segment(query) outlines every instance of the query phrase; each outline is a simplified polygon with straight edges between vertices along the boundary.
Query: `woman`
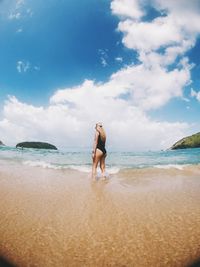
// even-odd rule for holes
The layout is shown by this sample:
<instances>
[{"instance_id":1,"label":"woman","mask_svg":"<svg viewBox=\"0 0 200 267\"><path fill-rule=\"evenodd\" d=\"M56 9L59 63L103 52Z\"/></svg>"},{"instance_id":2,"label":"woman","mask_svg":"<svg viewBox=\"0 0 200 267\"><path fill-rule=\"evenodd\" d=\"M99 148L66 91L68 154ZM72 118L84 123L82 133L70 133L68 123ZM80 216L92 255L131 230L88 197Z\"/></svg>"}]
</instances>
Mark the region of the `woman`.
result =
<instances>
[{"instance_id":1,"label":"woman","mask_svg":"<svg viewBox=\"0 0 200 267\"><path fill-rule=\"evenodd\" d=\"M97 168L99 161L100 163L100 168L104 179L106 178L105 173L105 159L107 155L106 148L105 150L106 135L105 131L101 123L97 123L95 127L96 131L94 141L92 155L93 162L92 171L92 178L95 179L96 179Z\"/></svg>"}]
</instances>

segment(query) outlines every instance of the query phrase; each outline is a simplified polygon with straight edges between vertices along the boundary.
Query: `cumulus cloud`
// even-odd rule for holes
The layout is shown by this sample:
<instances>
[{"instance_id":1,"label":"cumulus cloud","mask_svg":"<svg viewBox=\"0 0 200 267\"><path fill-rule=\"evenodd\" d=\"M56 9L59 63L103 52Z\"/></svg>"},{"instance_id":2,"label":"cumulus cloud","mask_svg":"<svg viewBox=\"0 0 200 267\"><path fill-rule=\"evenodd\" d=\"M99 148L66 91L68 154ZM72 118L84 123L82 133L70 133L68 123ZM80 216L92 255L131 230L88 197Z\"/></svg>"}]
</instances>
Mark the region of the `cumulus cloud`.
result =
<instances>
[{"instance_id":1,"label":"cumulus cloud","mask_svg":"<svg viewBox=\"0 0 200 267\"><path fill-rule=\"evenodd\" d=\"M166 48L170 46L180 48L177 52L183 53L187 49L191 48L195 43L195 39L200 31L200 17L199 13L200 9L200 5L198 0L190 2L186 0L170 1L158 0L145 1L137 0L132 1L118 0L113 0L111 6L113 13L119 15L125 15L123 4L126 2L126 8L132 12L146 3L150 4L160 12L165 12L164 16L160 15L151 21L136 20L127 15L120 22L118 26L119 31L123 32L124 36L123 41L124 45L139 52L144 51L148 52L157 50L162 47ZM112 6L118 6L117 12ZM185 45L187 43L186 49L181 50ZM140 17L141 19L142 13Z\"/></svg>"},{"instance_id":2,"label":"cumulus cloud","mask_svg":"<svg viewBox=\"0 0 200 267\"><path fill-rule=\"evenodd\" d=\"M122 41L126 47L137 52L139 63L136 67L130 67L128 72L122 71L121 75L125 81L125 75L130 82L131 78L132 91L129 93L134 105L138 105L144 109L158 108L164 105L173 97L180 97L184 100L184 88L191 83L190 72L194 66L184 54L195 45L196 40L200 33L200 5L198 0L190 1L184 0L170 1L160 0L113 0L111 4L111 9L114 15L119 16L118 31L122 32L123 36ZM144 19L147 12L149 5L158 11L158 16L150 20Z\"/></svg>"},{"instance_id":3,"label":"cumulus cloud","mask_svg":"<svg viewBox=\"0 0 200 267\"><path fill-rule=\"evenodd\" d=\"M129 92L129 101L131 101L133 105L138 106L140 109L147 110L155 109L163 106L171 99L174 97L182 97L183 91L183 87L187 85L190 81L190 77L189 66L187 65L183 68L179 70L177 69L170 71L160 67L150 68L146 68L145 64L142 64L130 67L129 67L118 72L112 76L116 84L118 84L128 92Z\"/></svg>"},{"instance_id":4,"label":"cumulus cloud","mask_svg":"<svg viewBox=\"0 0 200 267\"><path fill-rule=\"evenodd\" d=\"M98 84L87 80L79 86L72 88L68 88L57 90L50 100L49 106L45 107L37 107L21 102L14 97L9 97L4 106L3 113L3 120L0 121L0 131L5 142L14 144L20 141L27 140L40 140L52 142L59 147L69 147L73 146L80 147L91 147L93 138L94 131L93 127L97 121L102 121L108 133L108 147L111 151L113 149L134 150L155 149L168 148L177 138L182 137L186 132L189 126L185 123L173 123L152 121L142 109L133 105L128 99L121 97L125 90L121 90L121 86L116 87L118 81L115 75L108 83Z\"/></svg>"},{"instance_id":5,"label":"cumulus cloud","mask_svg":"<svg viewBox=\"0 0 200 267\"><path fill-rule=\"evenodd\" d=\"M98 83L88 80L81 84L71 88L57 89L50 99L48 107L37 107L23 103L14 97L10 97L5 103L3 111L3 118L0 122L0 130L4 137L5 141L12 140L16 142L26 140L42 140L52 142L59 146L90 146L92 141L93 127L97 121L102 121L108 133L108 147L118 149L131 150L158 149L167 148L178 139L186 135L191 128L187 123L160 121L156 121L150 118L149 111L161 108L173 98L178 97L184 99L184 88L191 83L191 71L192 65L184 54L195 45L196 39L200 32L200 15L198 2L194 0L189 7L186 0L179 1L149 0L112 0L111 7L113 14L119 16L118 31L122 32L123 36L122 42L128 48L137 52L139 63L125 67L112 74L107 82ZM161 15L149 21L145 21L146 8L147 4L158 10ZM102 65L107 64L106 51L99 50L100 57ZM18 72L24 69L21 61ZM197 92L192 92L193 96L197 97Z\"/></svg>"},{"instance_id":6,"label":"cumulus cloud","mask_svg":"<svg viewBox=\"0 0 200 267\"><path fill-rule=\"evenodd\" d=\"M159 68L151 69L147 69L144 64L134 66L128 66L113 74L108 82L103 84L95 85L96 90L94 90L94 85L92 81L87 81L75 89L70 89L60 90L51 98L51 102L56 102L60 101L65 102L65 99L70 102L76 103L75 99L78 98L83 105L88 104L96 106L97 102L103 103L106 98L111 98L116 101L119 99L123 99L126 94L126 103L145 111L161 107L174 97L182 97L182 89L190 80L189 66L187 64L180 70L167 71L164 69ZM85 99L89 99L89 103L85 103Z\"/></svg>"},{"instance_id":7,"label":"cumulus cloud","mask_svg":"<svg viewBox=\"0 0 200 267\"><path fill-rule=\"evenodd\" d=\"M111 2L111 9L113 13L113 14L117 15L121 17L129 17L135 20L137 20L141 18L144 14L144 11L141 9L140 4L138 0L116 0Z\"/></svg>"}]
</instances>

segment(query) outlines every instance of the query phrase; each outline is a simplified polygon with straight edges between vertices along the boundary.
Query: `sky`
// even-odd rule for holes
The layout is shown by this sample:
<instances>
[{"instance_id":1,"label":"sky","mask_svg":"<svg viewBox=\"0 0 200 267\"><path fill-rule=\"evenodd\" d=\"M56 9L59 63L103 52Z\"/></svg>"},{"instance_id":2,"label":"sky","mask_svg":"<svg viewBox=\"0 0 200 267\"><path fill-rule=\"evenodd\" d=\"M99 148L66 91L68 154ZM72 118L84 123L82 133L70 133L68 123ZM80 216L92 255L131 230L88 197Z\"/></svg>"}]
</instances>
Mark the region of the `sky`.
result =
<instances>
[{"instance_id":1,"label":"sky","mask_svg":"<svg viewBox=\"0 0 200 267\"><path fill-rule=\"evenodd\" d=\"M200 38L200 0L109 0L50 0L46 1L36 0L0 0L0 140L8 145L13 146L22 141L44 141L52 143L60 148L91 148L93 140L95 122L102 122L107 132L107 146L109 151L118 150L130 151L167 149L175 142L183 137L200 131Z\"/></svg>"}]
</instances>

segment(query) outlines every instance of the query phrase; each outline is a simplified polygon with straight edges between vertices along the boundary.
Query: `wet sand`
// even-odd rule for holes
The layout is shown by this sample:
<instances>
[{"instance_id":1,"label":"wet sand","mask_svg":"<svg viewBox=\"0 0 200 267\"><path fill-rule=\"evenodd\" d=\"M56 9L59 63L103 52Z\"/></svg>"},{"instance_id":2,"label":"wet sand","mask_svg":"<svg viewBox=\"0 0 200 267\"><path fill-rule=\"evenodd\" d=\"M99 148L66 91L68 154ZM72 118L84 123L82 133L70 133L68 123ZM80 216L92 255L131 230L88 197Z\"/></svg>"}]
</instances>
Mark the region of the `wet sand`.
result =
<instances>
[{"instance_id":1,"label":"wet sand","mask_svg":"<svg viewBox=\"0 0 200 267\"><path fill-rule=\"evenodd\" d=\"M106 181L91 182L89 175L84 173L67 170L54 170L14 165L9 168L2 164L0 171L0 256L16 266L46 267L79 266L124 266L144 266L161 267L170 266L181 267L188 266L200 258L200 167L189 167L185 170L163 170L157 169L135 170L126 170L112 176Z\"/></svg>"}]
</instances>

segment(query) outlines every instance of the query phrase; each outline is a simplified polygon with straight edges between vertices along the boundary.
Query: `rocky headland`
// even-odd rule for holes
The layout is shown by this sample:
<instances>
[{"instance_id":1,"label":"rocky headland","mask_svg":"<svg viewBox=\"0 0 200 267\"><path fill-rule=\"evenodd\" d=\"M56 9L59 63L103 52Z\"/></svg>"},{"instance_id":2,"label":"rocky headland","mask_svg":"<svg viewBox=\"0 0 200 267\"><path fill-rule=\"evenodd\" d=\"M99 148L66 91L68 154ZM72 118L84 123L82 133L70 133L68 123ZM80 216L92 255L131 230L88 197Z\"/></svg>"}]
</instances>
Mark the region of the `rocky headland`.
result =
<instances>
[{"instance_id":1,"label":"rocky headland","mask_svg":"<svg viewBox=\"0 0 200 267\"><path fill-rule=\"evenodd\" d=\"M170 149L174 150L179 149L195 148L199 148L200 146L200 132L197 133L187 137L185 137L178 141L174 144L172 146Z\"/></svg>"}]
</instances>

